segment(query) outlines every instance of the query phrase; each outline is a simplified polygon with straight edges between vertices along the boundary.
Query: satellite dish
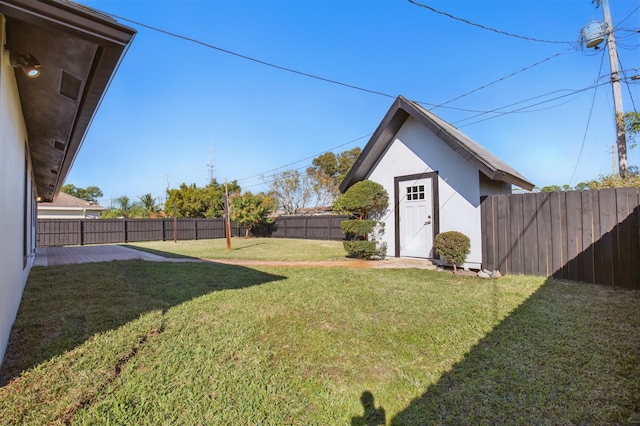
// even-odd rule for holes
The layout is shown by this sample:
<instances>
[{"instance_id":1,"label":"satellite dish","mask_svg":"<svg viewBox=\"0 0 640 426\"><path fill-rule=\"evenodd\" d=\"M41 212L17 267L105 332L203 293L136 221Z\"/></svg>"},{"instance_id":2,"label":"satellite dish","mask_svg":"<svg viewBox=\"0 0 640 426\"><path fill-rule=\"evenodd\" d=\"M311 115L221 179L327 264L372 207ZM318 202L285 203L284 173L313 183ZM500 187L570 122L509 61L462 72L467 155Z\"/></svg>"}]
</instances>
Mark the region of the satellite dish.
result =
<instances>
[{"instance_id":1,"label":"satellite dish","mask_svg":"<svg viewBox=\"0 0 640 426\"><path fill-rule=\"evenodd\" d=\"M593 21L582 28L581 33L581 37L587 48L591 48L598 49L598 46L604 41L605 37L605 28L603 24L597 21Z\"/></svg>"}]
</instances>

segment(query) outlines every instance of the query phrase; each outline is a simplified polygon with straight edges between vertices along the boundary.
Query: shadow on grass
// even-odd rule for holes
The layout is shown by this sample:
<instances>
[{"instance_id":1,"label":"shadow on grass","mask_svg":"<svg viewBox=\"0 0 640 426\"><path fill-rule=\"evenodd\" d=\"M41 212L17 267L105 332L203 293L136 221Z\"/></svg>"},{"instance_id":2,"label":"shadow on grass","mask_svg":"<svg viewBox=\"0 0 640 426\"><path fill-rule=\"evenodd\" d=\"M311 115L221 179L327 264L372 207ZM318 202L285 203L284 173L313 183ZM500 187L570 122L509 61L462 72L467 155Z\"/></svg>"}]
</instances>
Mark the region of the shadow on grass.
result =
<instances>
[{"instance_id":1,"label":"shadow on grass","mask_svg":"<svg viewBox=\"0 0 640 426\"><path fill-rule=\"evenodd\" d=\"M434 424L625 424L640 410L640 298L640 292L587 284L549 279L541 288L500 323L420 397L414 400L391 420L391 425Z\"/></svg>"},{"instance_id":2,"label":"shadow on grass","mask_svg":"<svg viewBox=\"0 0 640 426\"><path fill-rule=\"evenodd\" d=\"M171 258L190 259L199 260L199 258L191 256L183 255L172 252L169 252L150 248L133 245L127 244L118 244L120 246L132 249L149 253L157 255L166 258Z\"/></svg>"},{"instance_id":3,"label":"shadow on grass","mask_svg":"<svg viewBox=\"0 0 640 426\"><path fill-rule=\"evenodd\" d=\"M280 280L285 278L248 268L214 263L191 263L149 262L134 260L33 268L29 277L17 317L11 333L5 359L0 370L0 386L4 386L23 371L40 364L81 344L95 334L117 328L139 317L144 313L156 310L166 310L187 301L212 292L244 288Z\"/></svg>"},{"instance_id":4,"label":"shadow on grass","mask_svg":"<svg viewBox=\"0 0 640 426\"><path fill-rule=\"evenodd\" d=\"M244 249L266 244L266 242L258 242L256 243L247 245L242 247L232 248L232 251L236 251Z\"/></svg>"}]
</instances>

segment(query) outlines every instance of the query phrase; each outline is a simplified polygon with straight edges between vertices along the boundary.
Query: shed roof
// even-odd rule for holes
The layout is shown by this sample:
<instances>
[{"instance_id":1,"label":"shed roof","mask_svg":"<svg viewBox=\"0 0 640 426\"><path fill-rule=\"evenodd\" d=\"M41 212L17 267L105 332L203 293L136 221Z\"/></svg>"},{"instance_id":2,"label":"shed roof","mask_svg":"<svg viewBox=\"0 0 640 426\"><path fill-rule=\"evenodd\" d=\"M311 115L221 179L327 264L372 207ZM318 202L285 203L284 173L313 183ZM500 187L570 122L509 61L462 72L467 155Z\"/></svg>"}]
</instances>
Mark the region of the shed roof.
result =
<instances>
[{"instance_id":1,"label":"shed roof","mask_svg":"<svg viewBox=\"0 0 640 426\"><path fill-rule=\"evenodd\" d=\"M34 79L27 78L18 68L14 71L28 137L29 150L33 166L35 186L39 197L48 201L53 200L61 188L87 132L94 115L120 62L136 31L120 24L108 16L86 7L67 0L0 0L0 12L6 19L6 48L36 57L41 65L41 75Z\"/></svg>"},{"instance_id":2,"label":"shed roof","mask_svg":"<svg viewBox=\"0 0 640 426\"><path fill-rule=\"evenodd\" d=\"M350 186L366 177L394 139L397 133L408 118L413 117L430 130L452 149L480 170L483 174L492 179L509 183L530 190L535 186L512 168L452 125L424 108L417 103L409 100L402 96L398 96L340 186L342 192L346 191Z\"/></svg>"}]
</instances>

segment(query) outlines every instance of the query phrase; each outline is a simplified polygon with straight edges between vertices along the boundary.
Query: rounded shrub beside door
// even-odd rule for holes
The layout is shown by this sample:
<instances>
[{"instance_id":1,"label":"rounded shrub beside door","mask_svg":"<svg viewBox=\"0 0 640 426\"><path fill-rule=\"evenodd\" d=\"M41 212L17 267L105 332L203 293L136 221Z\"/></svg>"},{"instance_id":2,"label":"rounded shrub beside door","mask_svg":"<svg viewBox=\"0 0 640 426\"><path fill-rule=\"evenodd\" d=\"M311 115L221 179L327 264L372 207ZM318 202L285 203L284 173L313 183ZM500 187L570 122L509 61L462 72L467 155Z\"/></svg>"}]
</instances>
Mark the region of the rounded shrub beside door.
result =
<instances>
[{"instance_id":1,"label":"rounded shrub beside door","mask_svg":"<svg viewBox=\"0 0 640 426\"><path fill-rule=\"evenodd\" d=\"M464 263L470 251L470 238L464 234L457 231L447 231L439 234L435 237L434 244L434 249L436 254L441 256L445 261L454 267L454 273L458 266Z\"/></svg>"}]
</instances>

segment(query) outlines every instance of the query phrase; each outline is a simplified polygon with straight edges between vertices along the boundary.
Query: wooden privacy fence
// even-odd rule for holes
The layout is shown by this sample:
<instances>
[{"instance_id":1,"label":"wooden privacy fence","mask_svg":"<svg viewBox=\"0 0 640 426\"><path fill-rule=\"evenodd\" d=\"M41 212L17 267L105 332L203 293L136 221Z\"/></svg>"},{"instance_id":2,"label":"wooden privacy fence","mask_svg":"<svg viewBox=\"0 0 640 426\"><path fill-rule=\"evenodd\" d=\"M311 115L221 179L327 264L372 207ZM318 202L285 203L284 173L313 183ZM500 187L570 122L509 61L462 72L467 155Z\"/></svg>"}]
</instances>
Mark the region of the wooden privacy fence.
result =
<instances>
[{"instance_id":1,"label":"wooden privacy fence","mask_svg":"<svg viewBox=\"0 0 640 426\"><path fill-rule=\"evenodd\" d=\"M629 288L640 289L640 205L638 188L620 188L589 191L578 191L488 196L481 204L482 226L483 268L496 269L504 273L544 276Z\"/></svg>"},{"instance_id":2,"label":"wooden privacy fence","mask_svg":"<svg viewBox=\"0 0 640 426\"><path fill-rule=\"evenodd\" d=\"M136 242L174 240L174 219L39 219L37 227L38 247ZM252 234L259 237L341 240L345 237L340 228L341 222L349 217L341 215L325 216L279 216L274 223L258 228ZM224 223L223 218L212 218L210 219L177 219L177 240L187 240L225 238ZM246 228L232 222L231 236L245 236Z\"/></svg>"}]
</instances>

